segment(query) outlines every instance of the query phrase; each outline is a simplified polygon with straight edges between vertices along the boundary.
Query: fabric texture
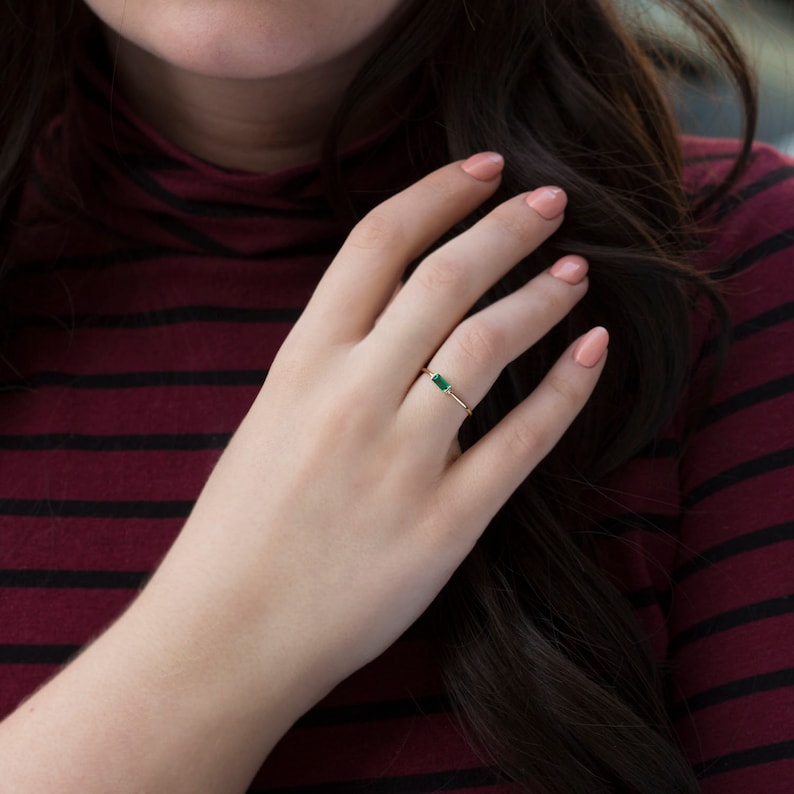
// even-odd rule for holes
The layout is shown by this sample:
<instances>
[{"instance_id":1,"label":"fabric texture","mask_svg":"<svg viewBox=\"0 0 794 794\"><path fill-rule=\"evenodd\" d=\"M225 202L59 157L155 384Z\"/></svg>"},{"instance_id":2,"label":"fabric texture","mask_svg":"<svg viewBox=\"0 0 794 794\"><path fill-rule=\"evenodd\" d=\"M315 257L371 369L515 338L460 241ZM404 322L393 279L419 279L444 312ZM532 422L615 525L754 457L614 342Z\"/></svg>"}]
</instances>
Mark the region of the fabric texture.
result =
<instances>
[{"instance_id":1,"label":"fabric texture","mask_svg":"<svg viewBox=\"0 0 794 794\"><path fill-rule=\"evenodd\" d=\"M214 464L267 374L267 367L337 249L343 233L326 202L315 164L265 176L222 170L176 150L117 101L109 128L107 88L83 75L76 112L53 122L41 147L26 196L13 270L0 290L4 341L0 372L0 714L11 710L125 608L170 546ZM794 248L794 163L760 145L739 185L704 222L707 230L701 265L725 278L731 311L731 348L710 405L679 464L682 408L655 445L592 493L592 518L614 578L669 669L672 710L683 746L706 792L789 792L794 775ZM443 695L432 639L421 621L386 653L340 686L300 721L275 750L250 790L277 792L509 792L466 744ZM371 204L421 174L421 164L408 160L401 131L387 129L349 153L345 166L361 176ZM684 140L689 190L696 195L725 175L736 152L735 142ZM714 351L714 327L695 313L695 379L708 370Z\"/></svg>"}]
</instances>

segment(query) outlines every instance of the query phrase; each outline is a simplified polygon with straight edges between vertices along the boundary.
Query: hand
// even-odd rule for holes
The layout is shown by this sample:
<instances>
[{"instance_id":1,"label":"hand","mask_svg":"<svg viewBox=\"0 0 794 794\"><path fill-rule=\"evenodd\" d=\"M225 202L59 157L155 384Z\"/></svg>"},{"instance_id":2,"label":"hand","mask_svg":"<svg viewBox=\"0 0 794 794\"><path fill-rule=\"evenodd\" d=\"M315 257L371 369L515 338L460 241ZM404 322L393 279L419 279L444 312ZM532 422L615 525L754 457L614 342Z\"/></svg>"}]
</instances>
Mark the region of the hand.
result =
<instances>
[{"instance_id":1,"label":"hand","mask_svg":"<svg viewBox=\"0 0 794 794\"><path fill-rule=\"evenodd\" d=\"M489 308L463 319L481 294L560 226L565 202L563 191L544 189L506 201L469 230L427 256L401 288L403 273L437 238L493 194L499 182L501 160L481 154L465 164L448 165L377 207L353 230L273 364L264 387L209 480L181 536L155 580L190 580L188 601L213 612L216 624L232 636L231 647L243 645L259 670L290 670L284 686L301 689L301 709L309 707L334 685L387 648L429 605L511 493L554 445L586 401L602 369L607 339L604 329L595 329L561 357L535 392L466 453L460 454L456 434L468 415L462 406L438 389L422 368L443 374L461 400L474 409L505 366L544 335L587 291L586 262L571 256Z\"/></svg>"},{"instance_id":2,"label":"hand","mask_svg":"<svg viewBox=\"0 0 794 794\"><path fill-rule=\"evenodd\" d=\"M292 723L337 683L388 647L432 601L509 495L557 441L587 399L603 366L606 331L594 329L562 356L536 391L463 455L455 439L467 412L421 372L424 366L448 379L464 403L475 408L503 368L559 321L586 292L585 261L571 256L489 308L463 319L479 295L560 226L565 195L544 189L506 201L471 229L427 256L399 289L406 266L496 190L502 161L482 155L437 171L375 209L352 232L275 361L264 387L214 470L180 536L139 598L117 622L0 726L0 774L8 791L102 792L106 791L243 792L268 752Z\"/></svg>"}]
</instances>

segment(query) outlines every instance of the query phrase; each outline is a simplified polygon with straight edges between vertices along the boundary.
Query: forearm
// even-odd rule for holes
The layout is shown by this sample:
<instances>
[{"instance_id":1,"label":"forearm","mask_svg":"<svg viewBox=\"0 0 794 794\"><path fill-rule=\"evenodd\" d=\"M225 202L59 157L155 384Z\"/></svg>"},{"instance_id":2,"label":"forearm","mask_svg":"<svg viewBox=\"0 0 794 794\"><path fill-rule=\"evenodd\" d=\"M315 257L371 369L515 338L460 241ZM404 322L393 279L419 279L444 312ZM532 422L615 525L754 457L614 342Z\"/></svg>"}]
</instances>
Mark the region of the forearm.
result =
<instances>
[{"instance_id":1,"label":"forearm","mask_svg":"<svg viewBox=\"0 0 794 794\"><path fill-rule=\"evenodd\" d=\"M189 591L164 593L174 583L155 580L152 592L146 591L127 613L67 668L19 708L0 728L0 790L18 793L48 791L53 794L107 792L243 792L266 755L303 709L290 698L291 683L286 676L295 666L283 664L278 671L263 670L261 652L246 654L242 631L236 631L234 618L201 604L201 597L191 600Z\"/></svg>"}]
</instances>

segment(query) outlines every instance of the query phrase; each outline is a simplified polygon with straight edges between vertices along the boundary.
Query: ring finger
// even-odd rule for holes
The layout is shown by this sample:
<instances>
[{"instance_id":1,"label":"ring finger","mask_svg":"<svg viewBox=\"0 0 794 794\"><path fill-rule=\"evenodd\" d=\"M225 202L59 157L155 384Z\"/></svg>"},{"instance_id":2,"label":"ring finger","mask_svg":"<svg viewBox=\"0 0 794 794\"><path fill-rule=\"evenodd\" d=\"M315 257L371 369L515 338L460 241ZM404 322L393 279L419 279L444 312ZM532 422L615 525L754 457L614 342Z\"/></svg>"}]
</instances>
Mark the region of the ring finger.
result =
<instances>
[{"instance_id":1,"label":"ring finger","mask_svg":"<svg viewBox=\"0 0 794 794\"><path fill-rule=\"evenodd\" d=\"M415 432L435 443L439 436L454 438L460 426L467 417L466 408L474 409L492 386L504 367L532 346L566 315L587 291L587 262L579 256L569 256L561 259L549 270L540 274L515 292L468 318L457 327L434 355L423 372L406 395L402 410ZM438 374L434 383L427 375Z\"/></svg>"}]
</instances>

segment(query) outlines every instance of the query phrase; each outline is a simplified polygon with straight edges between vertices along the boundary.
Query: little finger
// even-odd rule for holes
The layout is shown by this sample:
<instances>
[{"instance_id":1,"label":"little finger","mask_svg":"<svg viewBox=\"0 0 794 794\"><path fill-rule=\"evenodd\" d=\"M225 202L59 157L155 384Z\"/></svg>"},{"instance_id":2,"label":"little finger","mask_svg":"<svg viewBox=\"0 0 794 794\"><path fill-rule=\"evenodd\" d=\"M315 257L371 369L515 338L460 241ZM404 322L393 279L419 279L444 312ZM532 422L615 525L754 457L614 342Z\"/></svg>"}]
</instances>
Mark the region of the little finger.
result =
<instances>
[{"instance_id":1,"label":"little finger","mask_svg":"<svg viewBox=\"0 0 794 794\"><path fill-rule=\"evenodd\" d=\"M536 389L495 427L455 461L439 484L439 502L448 513L451 525L470 528L475 534L464 540L473 545L482 527L486 526L515 490L556 444L590 397L604 366L609 337L606 329L598 326L581 337L562 355Z\"/></svg>"}]
</instances>

